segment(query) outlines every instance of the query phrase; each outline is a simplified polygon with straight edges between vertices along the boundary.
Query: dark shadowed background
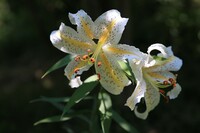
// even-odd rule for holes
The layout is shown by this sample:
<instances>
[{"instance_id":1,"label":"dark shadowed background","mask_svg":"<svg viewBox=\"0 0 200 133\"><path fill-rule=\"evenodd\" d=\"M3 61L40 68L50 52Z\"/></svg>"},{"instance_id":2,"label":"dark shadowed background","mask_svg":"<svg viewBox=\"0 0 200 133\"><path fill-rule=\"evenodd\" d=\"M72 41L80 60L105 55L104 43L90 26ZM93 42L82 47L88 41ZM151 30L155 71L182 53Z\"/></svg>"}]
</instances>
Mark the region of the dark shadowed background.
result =
<instances>
[{"instance_id":1,"label":"dark shadowed background","mask_svg":"<svg viewBox=\"0 0 200 133\"><path fill-rule=\"evenodd\" d=\"M0 3L0 133L65 133L64 127L70 125L83 129L85 125L77 124L74 120L64 123L43 124L33 127L33 123L45 117L61 113L57 111L54 107L47 103L37 102L39 103L30 103L31 100L36 99L42 96L56 97L69 96L75 91L68 86L67 78L63 76L63 68L49 75L42 80L41 77L47 69L66 54L61 52L52 46L49 37L52 30L57 30L61 22L70 25L68 17L68 12L75 13L81 9L85 10L94 20L104 12L110 9L115 9L120 10L122 17L130 18L120 42L133 45L141 49L141 51L146 52L149 45L155 43L159 42L172 47L175 55L183 59L184 64L182 68L178 73L178 81L182 87L182 91L178 98L167 103L162 102L151 112L147 120L142 120L135 117L134 112L131 112L128 107L123 106L128 96L124 93L119 96L112 96L116 110L142 133L196 133L200 132L200 88L199 86L200 80L200 1L198 0L103 0L11 0L1 0ZM125 132L118 127L114 122L111 131ZM87 104L81 103L80 107L87 107Z\"/></svg>"}]
</instances>

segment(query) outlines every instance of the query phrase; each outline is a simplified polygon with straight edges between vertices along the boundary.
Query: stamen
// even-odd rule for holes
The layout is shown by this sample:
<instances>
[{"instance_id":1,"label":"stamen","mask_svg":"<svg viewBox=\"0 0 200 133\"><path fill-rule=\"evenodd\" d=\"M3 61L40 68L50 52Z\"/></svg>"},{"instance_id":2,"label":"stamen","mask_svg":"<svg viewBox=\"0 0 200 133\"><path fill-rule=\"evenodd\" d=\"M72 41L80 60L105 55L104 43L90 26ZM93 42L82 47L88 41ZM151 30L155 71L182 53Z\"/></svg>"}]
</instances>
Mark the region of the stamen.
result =
<instances>
[{"instance_id":1,"label":"stamen","mask_svg":"<svg viewBox=\"0 0 200 133\"><path fill-rule=\"evenodd\" d=\"M89 56L87 55L85 55L81 58L84 60L88 59Z\"/></svg>"},{"instance_id":2,"label":"stamen","mask_svg":"<svg viewBox=\"0 0 200 133\"><path fill-rule=\"evenodd\" d=\"M77 73L80 69L79 68L75 68L74 71L74 73Z\"/></svg>"},{"instance_id":3,"label":"stamen","mask_svg":"<svg viewBox=\"0 0 200 133\"><path fill-rule=\"evenodd\" d=\"M172 84L174 81L174 79L173 78L169 78L169 80Z\"/></svg>"},{"instance_id":4,"label":"stamen","mask_svg":"<svg viewBox=\"0 0 200 133\"><path fill-rule=\"evenodd\" d=\"M95 59L94 58L90 58L90 60L93 64L95 61Z\"/></svg>"},{"instance_id":5,"label":"stamen","mask_svg":"<svg viewBox=\"0 0 200 133\"><path fill-rule=\"evenodd\" d=\"M100 67L102 63L100 61L99 63L98 61L97 66Z\"/></svg>"},{"instance_id":6,"label":"stamen","mask_svg":"<svg viewBox=\"0 0 200 133\"><path fill-rule=\"evenodd\" d=\"M165 85L169 85L169 82L167 81L163 81L164 86Z\"/></svg>"},{"instance_id":7,"label":"stamen","mask_svg":"<svg viewBox=\"0 0 200 133\"><path fill-rule=\"evenodd\" d=\"M159 92L164 96L165 95L165 91L160 89Z\"/></svg>"},{"instance_id":8,"label":"stamen","mask_svg":"<svg viewBox=\"0 0 200 133\"><path fill-rule=\"evenodd\" d=\"M97 74L99 81L101 78L100 74L98 72Z\"/></svg>"},{"instance_id":9,"label":"stamen","mask_svg":"<svg viewBox=\"0 0 200 133\"><path fill-rule=\"evenodd\" d=\"M74 58L76 62L80 60L82 58L79 56L77 56Z\"/></svg>"},{"instance_id":10,"label":"stamen","mask_svg":"<svg viewBox=\"0 0 200 133\"><path fill-rule=\"evenodd\" d=\"M173 86L174 87L176 87L176 80L175 80L171 78L169 78L169 80Z\"/></svg>"}]
</instances>

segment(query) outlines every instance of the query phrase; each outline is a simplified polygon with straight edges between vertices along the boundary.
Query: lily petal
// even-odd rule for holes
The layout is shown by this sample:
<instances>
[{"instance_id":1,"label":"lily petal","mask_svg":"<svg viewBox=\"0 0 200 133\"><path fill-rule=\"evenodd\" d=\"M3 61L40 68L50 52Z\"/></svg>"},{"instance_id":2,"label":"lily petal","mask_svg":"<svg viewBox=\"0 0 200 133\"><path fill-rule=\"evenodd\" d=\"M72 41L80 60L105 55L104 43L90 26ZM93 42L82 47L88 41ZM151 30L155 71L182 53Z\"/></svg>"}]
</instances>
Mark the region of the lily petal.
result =
<instances>
[{"instance_id":1,"label":"lily petal","mask_svg":"<svg viewBox=\"0 0 200 133\"><path fill-rule=\"evenodd\" d=\"M146 119L150 111L154 109L158 104L160 100L160 95L158 91L149 83L145 83L147 84L147 89L145 95L144 99L145 97L146 109L143 113L138 112L137 107L136 107L134 111L137 117L141 118L142 119Z\"/></svg>"},{"instance_id":2,"label":"lily petal","mask_svg":"<svg viewBox=\"0 0 200 133\"><path fill-rule=\"evenodd\" d=\"M110 10L104 13L96 19L94 23L95 23L96 27L96 38L99 39L99 42L106 44L106 43L117 44L121 38L123 32L126 24L127 24L128 18L122 18L119 11L115 10Z\"/></svg>"},{"instance_id":3,"label":"lily petal","mask_svg":"<svg viewBox=\"0 0 200 133\"><path fill-rule=\"evenodd\" d=\"M172 73L168 71L163 71L161 72L148 72L148 74L152 80L156 83L157 82L163 83L164 81L168 81L170 78L175 79L176 79L176 76Z\"/></svg>"},{"instance_id":4,"label":"lily petal","mask_svg":"<svg viewBox=\"0 0 200 133\"><path fill-rule=\"evenodd\" d=\"M57 48L66 53L75 54L86 54L88 49L94 50L95 45L93 41L83 37L84 36L79 35L75 30L67 26L66 27L64 23L61 23L59 30L51 32L50 39L53 45Z\"/></svg>"},{"instance_id":5,"label":"lily petal","mask_svg":"<svg viewBox=\"0 0 200 133\"><path fill-rule=\"evenodd\" d=\"M152 44L148 49L147 53L149 54L152 52L150 51L157 50L161 52L161 54L158 54L162 57L167 58L174 55L173 54L173 53L170 45L170 47L163 46L165 45L158 43L154 44Z\"/></svg>"},{"instance_id":6,"label":"lily petal","mask_svg":"<svg viewBox=\"0 0 200 133\"><path fill-rule=\"evenodd\" d=\"M90 17L91 16L88 16L86 12L82 10L80 10L75 14L69 13L69 18L72 24L77 25L77 29L78 33L87 38L92 39L94 38L94 33L95 27L94 23Z\"/></svg>"},{"instance_id":7,"label":"lily petal","mask_svg":"<svg viewBox=\"0 0 200 133\"><path fill-rule=\"evenodd\" d=\"M143 78L142 68L143 62L141 61L133 62L135 61L131 62L130 61L130 65L131 67L137 82L136 88L134 90L132 94L127 100L126 104L125 105L129 107L132 110L134 110L136 104L140 102L141 98L144 97L144 93L146 92L146 84Z\"/></svg>"},{"instance_id":8,"label":"lily petal","mask_svg":"<svg viewBox=\"0 0 200 133\"><path fill-rule=\"evenodd\" d=\"M155 61L155 64L148 68L150 72L151 71L154 72L158 71L156 72L161 71L176 71L180 70L180 69L182 65L183 64L181 59L177 57L173 56L166 59L167 60L159 61Z\"/></svg>"},{"instance_id":9,"label":"lily petal","mask_svg":"<svg viewBox=\"0 0 200 133\"><path fill-rule=\"evenodd\" d=\"M126 59L133 59L133 58L138 60L142 60L141 59L143 55L143 53L137 48L136 47L124 44L112 45L113 44L108 44L104 46L103 49L105 53L106 51L106 54L109 54L115 56L116 58L123 59L121 58Z\"/></svg>"},{"instance_id":10,"label":"lily petal","mask_svg":"<svg viewBox=\"0 0 200 133\"><path fill-rule=\"evenodd\" d=\"M129 81L125 74L120 68L119 64L118 64L117 60L116 60L108 55L107 55L102 51L99 55L95 64L95 68L97 73L99 74L100 78L100 82L103 87L104 88L109 92L116 95L120 94L123 90L125 86L129 84ZM98 66L98 62L101 62L101 66Z\"/></svg>"},{"instance_id":11,"label":"lily petal","mask_svg":"<svg viewBox=\"0 0 200 133\"><path fill-rule=\"evenodd\" d=\"M68 65L66 67L64 71L65 71L65 74L69 80L70 80L74 79L77 75L81 75L83 71L85 71L89 70L89 69L92 65L90 64L86 61L77 61L74 60L70 61Z\"/></svg>"},{"instance_id":12,"label":"lily petal","mask_svg":"<svg viewBox=\"0 0 200 133\"><path fill-rule=\"evenodd\" d=\"M168 95L170 99L174 99L178 96L181 91L181 86L178 84L176 84L176 87L175 87L170 91L167 93L167 97Z\"/></svg>"}]
</instances>

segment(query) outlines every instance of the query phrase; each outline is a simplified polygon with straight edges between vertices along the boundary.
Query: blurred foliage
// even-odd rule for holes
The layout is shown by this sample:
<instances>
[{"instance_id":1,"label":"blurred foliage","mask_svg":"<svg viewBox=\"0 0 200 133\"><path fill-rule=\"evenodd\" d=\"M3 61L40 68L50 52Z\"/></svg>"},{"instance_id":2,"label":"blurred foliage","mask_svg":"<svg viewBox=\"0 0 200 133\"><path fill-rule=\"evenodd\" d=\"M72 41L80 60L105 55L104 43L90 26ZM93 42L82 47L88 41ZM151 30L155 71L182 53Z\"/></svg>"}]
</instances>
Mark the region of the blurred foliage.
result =
<instances>
[{"instance_id":1,"label":"blurred foliage","mask_svg":"<svg viewBox=\"0 0 200 133\"><path fill-rule=\"evenodd\" d=\"M58 111L48 104L42 103L28 103L32 100L42 96L57 97L70 96L74 90L69 87L67 79L63 75L63 69L55 72L41 80L41 77L47 69L58 60L66 55L54 48L49 40L49 35L51 31L57 29L61 22L67 23L65 25L70 25L68 18L68 12L76 13L80 9L84 10L94 19L107 10L114 8L120 11L123 17L130 18L122 38L121 43L128 43L140 48L144 53L150 44L158 42L162 43L168 46L171 44L175 55L183 59L184 63L183 67L179 73L178 80L183 89L179 97L168 104L161 102L155 110L151 112L148 119L144 121L137 118L128 108L123 106L127 98L132 91L132 88L126 90L119 96L112 96L113 102L113 107L130 122L142 133L173 133L180 132L184 133L193 132L200 132L199 124L200 122L200 108L199 104L200 90L198 85L200 72L200 1L198 0L118 0L30 0L0 0L0 59L1 63L0 68L0 104L1 108L0 113L0 132L19 133L23 132L30 133L54 132L61 133L65 132L66 127L75 127L84 128L84 123L81 125L76 125L76 121L72 120L68 122L45 125L33 126L34 122L38 121L39 119L53 115L60 115ZM125 132L115 123L111 123L115 127L110 130L116 132ZM90 107L89 101L81 105L76 106L77 109Z\"/></svg>"}]
</instances>

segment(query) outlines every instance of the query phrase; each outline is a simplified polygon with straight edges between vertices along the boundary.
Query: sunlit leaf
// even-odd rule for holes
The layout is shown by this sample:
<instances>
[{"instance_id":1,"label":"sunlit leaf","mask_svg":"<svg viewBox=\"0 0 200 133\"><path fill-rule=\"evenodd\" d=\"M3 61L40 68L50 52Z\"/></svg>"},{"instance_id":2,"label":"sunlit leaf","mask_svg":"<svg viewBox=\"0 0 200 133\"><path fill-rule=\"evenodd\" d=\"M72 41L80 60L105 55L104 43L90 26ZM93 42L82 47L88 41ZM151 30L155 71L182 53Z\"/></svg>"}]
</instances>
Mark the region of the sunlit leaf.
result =
<instances>
[{"instance_id":1,"label":"sunlit leaf","mask_svg":"<svg viewBox=\"0 0 200 133\"><path fill-rule=\"evenodd\" d=\"M111 118L112 114L111 110L112 104L110 96L106 93L101 91L102 92L100 92L98 97L100 101L100 105L99 110L101 114L101 125L103 133L109 133L109 131L111 123Z\"/></svg>"},{"instance_id":2,"label":"sunlit leaf","mask_svg":"<svg viewBox=\"0 0 200 133\"><path fill-rule=\"evenodd\" d=\"M132 126L122 117L116 112L117 111L112 110L112 117L115 121L115 122L119 124L121 128L122 128L126 131L130 133L138 133L138 131Z\"/></svg>"},{"instance_id":3,"label":"sunlit leaf","mask_svg":"<svg viewBox=\"0 0 200 133\"><path fill-rule=\"evenodd\" d=\"M48 74L55 70L56 70L67 65L71 59L72 57L69 55L66 56L55 63L52 67L47 70L47 72L41 77L43 78Z\"/></svg>"},{"instance_id":4,"label":"sunlit leaf","mask_svg":"<svg viewBox=\"0 0 200 133\"><path fill-rule=\"evenodd\" d=\"M93 82L99 80L99 79L98 75L94 74L96 75L93 75L86 79L84 82L85 83Z\"/></svg>"},{"instance_id":5,"label":"sunlit leaf","mask_svg":"<svg viewBox=\"0 0 200 133\"><path fill-rule=\"evenodd\" d=\"M118 62L120 66L127 76L128 77L133 81L131 82L135 82L134 74L133 74L129 65L128 59L127 62L123 61L118 61Z\"/></svg>"},{"instance_id":6,"label":"sunlit leaf","mask_svg":"<svg viewBox=\"0 0 200 133\"><path fill-rule=\"evenodd\" d=\"M98 81L96 80L90 80L91 77L90 77L84 81L91 81L89 82L85 82L78 88L76 90L73 94L69 100L69 101L65 107L63 112L62 117L67 111L68 113L69 109L77 103L79 102L91 92L95 87L98 83Z\"/></svg>"}]
</instances>

